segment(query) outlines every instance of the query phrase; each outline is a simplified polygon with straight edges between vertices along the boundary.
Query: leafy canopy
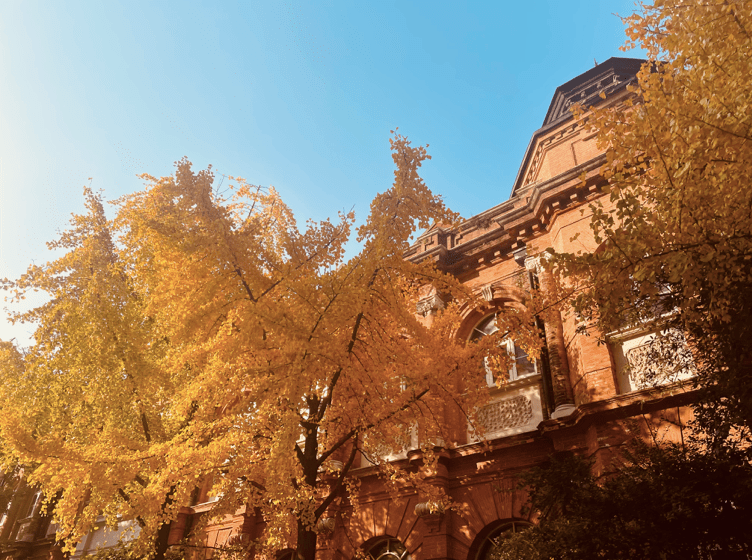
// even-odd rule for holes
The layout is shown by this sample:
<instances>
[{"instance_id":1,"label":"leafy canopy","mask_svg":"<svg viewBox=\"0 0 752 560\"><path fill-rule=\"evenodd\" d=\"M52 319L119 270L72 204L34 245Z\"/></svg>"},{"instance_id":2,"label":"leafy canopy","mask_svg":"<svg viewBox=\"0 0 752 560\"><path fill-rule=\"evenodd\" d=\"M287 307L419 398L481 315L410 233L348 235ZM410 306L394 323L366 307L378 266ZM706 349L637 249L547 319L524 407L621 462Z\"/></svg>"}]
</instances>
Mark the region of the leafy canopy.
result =
<instances>
[{"instance_id":1,"label":"leafy canopy","mask_svg":"<svg viewBox=\"0 0 752 560\"><path fill-rule=\"evenodd\" d=\"M752 2L746 0L667 2L657 0L625 19L630 46L638 43L650 54L628 99L589 110L586 117L607 157L601 173L607 181L608 200L593 205L592 229L601 248L592 254L557 255L550 261L563 279L581 289L574 301L575 312L606 334L628 327L664 330L663 349L669 352L668 361L679 362L690 349L702 398L695 406L694 433L687 446L635 447L613 474L599 480L593 477L588 463L578 458L557 458L523 479L541 523L536 528L499 543L494 558L747 558L752 547L750 424L752 420L752 193ZM684 333L687 343L671 343L671 333Z\"/></svg>"},{"instance_id":2,"label":"leafy canopy","mask_svg":"<svg viewBox=\"0 0 752 560\"><path fill-rule=\"evenodd\" d=\"M213 492L220 497L212 514L257 509L266 523L264 534L252 545L268 552L292 546L307 560L315 555L316 523L341 500L354 496L358 482L349 475L363 451L386 471L392 484L411 482L437 504L447 499L423 481L434 460L432 441L444 436L450 406L471 412L483 392L483 355L498 353L501 367L510 367L496 340L515 326L533 324L518 312L499 316L500 334L471 347L452 337L460 317L456 301L474 303L472 295L429 262L413 263L402 258L414 232L435 222L450 223L458 219L425 185L417 172L428 154L397 134L391 141L396 170L393 186L374 198L367 221L356 230L361 252L347 260L344 250L355 223L352 212L320 223L308 222L301 231L277 192L233 178L229 198L216 193L211 169L195 173L186 159L177 163L174 175L160 178L145 176L146 190L118 199L115 219L107 220L100 196L86 189L87 214L73 217L71 228L49 246L66 251L62 257L44 266L32 266L19 280L2 282L15 299L34 289L49 293L49 302L14 319L37 324L34 345L24 352L4 343L0 374L4 389L0 406L0 436L11 458L32 467L31 482L42 486L60 525L59 536L73 547L103 512L112 525L120 518L134 519L140 527L140 552L155 547L160 558L165 554L168 526L204 479L213 480ZM378 458L402 449L413 433L422 444L424 470L401 471ZM419 299L437 291L448 304L428 322L414 313ZM528 328L529 347L537 343L533 327Z\"/></svg>"}]
</instances>

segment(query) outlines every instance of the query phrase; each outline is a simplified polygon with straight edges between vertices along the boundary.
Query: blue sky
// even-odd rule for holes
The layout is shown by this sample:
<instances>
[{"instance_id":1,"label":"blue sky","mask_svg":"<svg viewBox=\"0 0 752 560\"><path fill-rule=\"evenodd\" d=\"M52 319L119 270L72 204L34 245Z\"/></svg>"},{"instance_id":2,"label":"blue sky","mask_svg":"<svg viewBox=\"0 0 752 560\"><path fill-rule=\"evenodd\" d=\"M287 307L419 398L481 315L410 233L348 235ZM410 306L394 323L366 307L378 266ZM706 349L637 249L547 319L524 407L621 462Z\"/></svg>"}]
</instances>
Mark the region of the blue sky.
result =
<instances>
[{"instance_id":1,"label":"blue sky","mask_svg":"<svg viewBox=\"0 0 752 560\"><path fill-rule=\"evenodd\" d=\"M220 173L243 177L253 184L275 185L300 221L323 218L351 208L364 219L372 197L389 186L393 172L388 140L395 126L415 143L428 144L433 160L423 167L426 183L466 218L507 199L531 133L539 127L556 87L611 56L641 57L641 52L620 53L624 28L614 13L626 15L634 9L633 3L622 0L525 2L324 2L205 2L23 1L0 0L0 277L18 277L32 261L40 265L53 257L44 244L66 226L70 213L82 211L82 186L90 183L110 200L143 187L136 174L168 175L175 161L186 155L198 169L210 164ZM10 327L0 313L0 338L27 344L32 326Z\"/></svg>"}]
</instances>

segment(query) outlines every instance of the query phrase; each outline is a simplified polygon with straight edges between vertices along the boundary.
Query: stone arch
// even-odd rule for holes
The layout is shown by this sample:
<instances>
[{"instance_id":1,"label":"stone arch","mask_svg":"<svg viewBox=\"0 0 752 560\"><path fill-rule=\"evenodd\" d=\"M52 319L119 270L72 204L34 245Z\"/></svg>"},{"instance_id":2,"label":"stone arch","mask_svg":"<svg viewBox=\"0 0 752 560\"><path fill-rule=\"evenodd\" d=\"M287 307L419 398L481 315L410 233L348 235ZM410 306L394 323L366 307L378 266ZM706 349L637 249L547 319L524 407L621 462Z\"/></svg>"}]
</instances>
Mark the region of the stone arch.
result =
<instances>
[{"instance_id":1,"label":"stone arch","mask_svg":"<svg viewBox=\"0 0 752 560\"><path fill-rule=\"evenodd\" d=\"M467 560L486 560L493 545L493 541L506 533L511 531L516 532L534 526L531 522L525 519L517 518L509 518L494 521L485 526L476 536L471 545L468 552Z\"/></svg>"},{"instance_id":2,"label":"stone arch","mask_svg":"<svg viewBox=\"0 0 752 560\"><path fill-rule=\"evenodd\" d=\"M487 305L482 307L473 307L468 303L464 303L460 308L460 314L462 318L462 322L455 334L456 339L467 340L474 326L484 318L495 310L504 307L514 307L525 308L525 302L528 298L528 294L519 287L496 283L482 288L483 298L487 301Z\"/></svg>"}]
</instances>

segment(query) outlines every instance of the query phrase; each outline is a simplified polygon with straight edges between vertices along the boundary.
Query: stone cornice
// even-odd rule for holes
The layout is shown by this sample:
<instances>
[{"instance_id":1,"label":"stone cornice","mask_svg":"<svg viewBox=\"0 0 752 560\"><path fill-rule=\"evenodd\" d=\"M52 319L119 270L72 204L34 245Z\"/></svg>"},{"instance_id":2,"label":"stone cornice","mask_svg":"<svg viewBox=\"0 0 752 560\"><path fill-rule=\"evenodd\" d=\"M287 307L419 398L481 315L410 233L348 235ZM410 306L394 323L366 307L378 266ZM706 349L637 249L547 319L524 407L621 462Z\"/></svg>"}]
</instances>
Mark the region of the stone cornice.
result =
<instances>
[{"instance_id":1,"label":"stone cornice","mask_svg":"<svg viewBox=\"0 0 752 560\"><path fill-rule=\"evenodd\" d=\"M404 254L406 259L417 262L427 259L433 260L443 270L457 274L478 264L510 258L515 250L547 230L556 214L568 208L600 195L599 188L603 182L599 177L598 170L605 160L605 155L600 155L550 179L528 186L521 190L511 199L473 217L453 229L436 228L428 231ZM588 178L583 187L581 179L583 171Z\"/></svg>"},{"instance_id":2,"label":"stone cornice","mask_svg":"<svg viewBox=\"0 0 752 560\"><path fill-rule=\"evenodd\" d=\"M684 406L697 401L698 390L693 387L694 380L690 379L668 385L644 389L581 405L570 416L554 420L547 420L541 423L538 428L543 434L562 430L583 429L595 422L604 423L611 420L624 418L680 406Z\"/></svg>"}]
</instances>

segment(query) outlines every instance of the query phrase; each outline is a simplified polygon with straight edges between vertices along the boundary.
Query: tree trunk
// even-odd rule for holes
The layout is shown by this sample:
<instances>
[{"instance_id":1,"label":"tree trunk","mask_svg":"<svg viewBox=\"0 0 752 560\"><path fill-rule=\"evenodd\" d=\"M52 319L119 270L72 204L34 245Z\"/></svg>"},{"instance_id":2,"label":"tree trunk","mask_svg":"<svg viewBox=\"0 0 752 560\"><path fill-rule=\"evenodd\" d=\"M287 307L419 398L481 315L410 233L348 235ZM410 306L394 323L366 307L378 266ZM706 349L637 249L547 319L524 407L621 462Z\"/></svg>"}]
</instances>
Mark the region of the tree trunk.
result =
<instances>
[{"instance_id":1,"label":"tree trunk","mask_svg":"<svg viewBox=\"0 0 752 560\"><path fill-rule=\"evenodd\" d=\"M157 534L155 545L155 554L152 560L165 560L165 556L169 545L169 539L171 524L169 521L163 523L160 527ZM163 513L167 510L168 506L172 504L173 500L172 497L175 490L175 486L172 486L166 496L162 506Z\"/></svg>"},{"instance_id":2,"label":"tree trunk","mask_svg":"<svg viewBox=\"0 0 752 560\"><path fill-rule=\"evenodd\" d=\"M167 522L162 524L158 531L155 544L155 554L152 560L165 560L166 553L169 546L170 523Z\"/></svg>"},{"instance_id":3,"label":"tree trunk","mask_svg":"<svg viewBox=\"0 0 752 560\"><path fill-rule=\"evenodd\" d=\"M317 533L311 528L307 528L300 522L298 522L297 541L297 556L299 560L315 560L316 555Z\"/></svg>"}]
</instances>

